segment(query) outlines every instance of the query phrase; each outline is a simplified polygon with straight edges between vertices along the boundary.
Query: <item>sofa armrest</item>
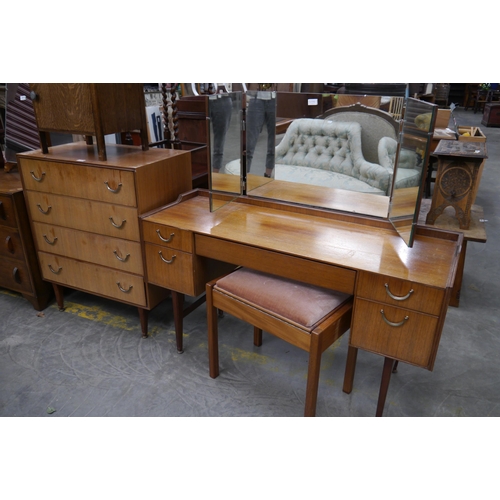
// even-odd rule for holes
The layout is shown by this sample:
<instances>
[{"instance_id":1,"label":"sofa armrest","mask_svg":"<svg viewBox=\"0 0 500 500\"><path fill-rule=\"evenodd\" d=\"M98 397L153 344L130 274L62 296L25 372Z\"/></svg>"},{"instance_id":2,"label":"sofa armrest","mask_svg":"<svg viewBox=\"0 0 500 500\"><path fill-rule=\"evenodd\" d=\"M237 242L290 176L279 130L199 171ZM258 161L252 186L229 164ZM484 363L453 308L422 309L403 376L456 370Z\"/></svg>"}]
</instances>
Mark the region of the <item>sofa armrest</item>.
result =
<instances>
[{"instance_id":1,"label":"sofa armrest","mask_svg":"<svg viewBox=\"0 0 500 500\"><path fill-rule=\"evenodd\" d=\"M382 190L387 193L391 185L393 171L386 168L378 164L363 161L359 166L360 172L360 179L371 186Z\"/></svg>"}]
</instances>

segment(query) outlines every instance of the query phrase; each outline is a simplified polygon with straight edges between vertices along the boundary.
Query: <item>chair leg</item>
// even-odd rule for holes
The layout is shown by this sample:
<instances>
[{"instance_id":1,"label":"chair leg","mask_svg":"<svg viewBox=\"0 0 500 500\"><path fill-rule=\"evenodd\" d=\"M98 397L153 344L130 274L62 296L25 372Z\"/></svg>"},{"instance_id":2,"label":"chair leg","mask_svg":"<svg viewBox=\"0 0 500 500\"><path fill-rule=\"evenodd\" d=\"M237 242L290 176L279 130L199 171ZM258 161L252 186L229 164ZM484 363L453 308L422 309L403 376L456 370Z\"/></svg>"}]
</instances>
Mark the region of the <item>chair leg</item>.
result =
<instances>
[{"instance_id":1,"label":"chair leg","mask_svg":"<svg viewBox=\"0 0 500 500\"><path fill-rule=\"evenodd\" d=\"M314 417L316 413L317 395L319 382L321 359L322 352L321 349L321 343L319 335L311 333L311 341L309 354L308 373L306 392L305 410L304 415L306 417Z\"/></svg>"},{"instance_id":2,"label":"chair leg","mask_svg":"<svg viewBox=\"0 0 500 500\"><path fill-rule=\"evenodd\" d=\"M213 289L213 285L207 283L206 288L206 303L207 311L208 333L209 370L210 376L212 378L216 378L219 374L219 364L218 341L218 317L217 310L213 305L213 299L212 295Z\"/></svg>"},{"instance_id":3,"label":"chair leg","mask_svg":"<svg viewBox=\"0 0 500 500\"><path fill-rule=\"evenodd\" d=\"M254 326L254 345L258 347L260 347L262 344L262 330Z\"/></svg>"}]
</instances>

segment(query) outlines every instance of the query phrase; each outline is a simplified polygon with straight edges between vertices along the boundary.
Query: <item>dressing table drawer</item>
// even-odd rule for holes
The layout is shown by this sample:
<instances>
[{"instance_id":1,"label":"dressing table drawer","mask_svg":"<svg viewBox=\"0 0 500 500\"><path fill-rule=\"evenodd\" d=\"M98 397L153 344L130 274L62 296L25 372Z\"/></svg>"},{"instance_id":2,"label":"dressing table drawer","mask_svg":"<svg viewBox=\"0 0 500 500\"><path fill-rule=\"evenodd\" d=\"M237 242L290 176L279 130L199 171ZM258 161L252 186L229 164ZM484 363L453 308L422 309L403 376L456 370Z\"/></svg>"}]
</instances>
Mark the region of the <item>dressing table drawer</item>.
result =
<instances>
[{"instance_id":1,"label":"dressing table drawer","mask_svg":"<svg viewBox=\"0 0 500 500\"><path fill-rule=\"evenodd\" d=\"M3 256L0 260L0 287L2 287L22 293L30 293L32 289L29 270L23 260L13 259Z\"/></svg>"},{"instance_id":2,"label":"dressing table drawer","mask_svg":"<svg viewBox=\"0 0 500 500\"><path fill-rule=\"evenodd\" d=\"M192 232L173 227L166 225L150 222L143 220L142 224L144 241L170 248L178 249L189 253L193 253L193 237Z\"/></svg>"},{"instance_id":3,"label":"dressing table drawer","mask_svg":"<svg viewBox=\"0 0 500 500\"><path fill-rule=\"evenodd\" d=\"M408 281L360 271L357 286L357 296L372 300L383 302L383 303L406 308L434 315L439 315L442 308L443 301L445 296L445 290L439 289Z\"/></svg>"},{"instance_id":4,"label":"dressing table drawer","mask_svg":"<svg viewBox=\"0 0 500 500\"><path fill-rule=\"evenodd\" d=\"M7 196L0 196L0 225L12 227L17 227L16 217L15 216L15 212L11 198Z\"/></svg>"},{"instance_id":5,"label":"dressing table drawer","mask_svg":"<svg viewBox=\"0 0 500 500\"><path fill-rule=\"evenodd\" d=\"M22 161L20 163L24 181L25 189L56 194L63 194L68 196L82 198L134 207L136 206L136 198L134 176L134 172L111 168L89 167L82 161L82 165L32 159L28 162Z\"/></svg>"},{"instance_id":6,"label":"dressing table drawer","mask_svg":"<svg viewBox=\"0 0 500 500\"><path fill-rule=\"evenodd\" d=\"M195 259L193 254L184 252L177 249L172 249L162 246L145 243L145 253L148 281L150 283L182 293L194 296L201 292L196 289L195 276L196 276ZM203 282L202 290L206 283Z\"/></svg>"},{"instance_id":7,"label":"dressing table drawer","mask_svg":"<svg viewBox=\"0 0 500 500\"><path fill-rule=\"evenodd\" d=\"M0 256L4 256L16 259L24 260L24 253L20 236L18 230L14 228L8 227L2 227L0 224Z\"/></svg>"},{"instance_id":8,"label":"dressing table drawer","mask_svg":"<svg viewBox=\"0 0 500 500\"><path fill-rule=\"evenodd\" d=\"M438 317L413 311L402 307L395 307L385 304L357 298L355 302L353 319L351 330L350 345L359 348L422 367L430 369L434 358L434 352L438 344Z\"/></svg>"}]
</instances>

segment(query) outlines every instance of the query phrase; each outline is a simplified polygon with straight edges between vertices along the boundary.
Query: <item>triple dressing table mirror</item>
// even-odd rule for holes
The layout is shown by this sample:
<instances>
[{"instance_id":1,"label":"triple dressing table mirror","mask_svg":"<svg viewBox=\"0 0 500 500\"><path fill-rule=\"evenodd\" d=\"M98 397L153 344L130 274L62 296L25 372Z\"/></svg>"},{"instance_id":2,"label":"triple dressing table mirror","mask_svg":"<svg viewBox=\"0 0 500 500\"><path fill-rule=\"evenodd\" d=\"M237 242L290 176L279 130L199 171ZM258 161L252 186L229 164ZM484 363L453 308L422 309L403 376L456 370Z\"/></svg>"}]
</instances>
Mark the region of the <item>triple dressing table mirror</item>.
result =
<instances>
[{"instance_id":1,"label":"triple dressing table mirror","mask_svg":"<svg viewBox=\"0 0 500 500\"><path fill-rule=\"evenodd\" d=\"M411 98L403 99L402 119L396 120L387 112L357 104L335 108L315 118L294 118L285 134L276 135L276 111L281 93L272 91L246 91L207 96L210 128L210 208L213 212L241 195L389 220L408 246L412 246L414 231L417 219L437 107L433 104ZM369 117L372 132L363 129L361 137L356 124L359 116ZM379 141L378 135L385 134L387 124L379 116L393 123L394 129ZM373 134L374 119L384 126ZM366 182L343 175L344 170ZM362 102L364 96L348 96L352 99ZM347 116L352 116L355 127L349 122ZM365 146L360 157L359 148ZM380 96L380 102L389 99Z\"/></svg>"}]
</instances>

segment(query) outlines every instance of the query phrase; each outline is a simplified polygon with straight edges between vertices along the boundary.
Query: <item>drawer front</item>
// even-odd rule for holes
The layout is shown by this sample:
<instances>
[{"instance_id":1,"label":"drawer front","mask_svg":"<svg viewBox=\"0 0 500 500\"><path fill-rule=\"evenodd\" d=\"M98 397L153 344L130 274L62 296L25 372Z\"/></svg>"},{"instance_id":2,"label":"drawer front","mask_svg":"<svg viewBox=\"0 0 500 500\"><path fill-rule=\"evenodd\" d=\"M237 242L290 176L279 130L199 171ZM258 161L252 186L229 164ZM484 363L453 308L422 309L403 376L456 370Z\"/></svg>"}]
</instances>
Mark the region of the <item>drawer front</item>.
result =
<instances>
[{"instance_id":1,"label":"drawer front","mask_svg":"<svg viewBox=\"0 0 500 500\"><path fill-rule=\"evenodd\" d=\"M435 315L439 315L442 308L443 302L445 295L445 290L431 287L408 281L392 278L370 273L360 272L357 287L357 296L385 303Z\"/></svg>"},{"instance_id":2,"label":"drawer front","mask_svg":"<svg viewBox=\"0 0 500 500\"><path fill-rule=\"evenodd\" d=\"M27 198L30 214L33 221L57 225L129 240L140 241L138 216L135 208L74 198L30 191L25 192Z\"/></svg>"},{"instance_id":3,"label":"drawer front","mask_svg":"<svg viewBox=\"0 0 500 500\"><path fill-rule=\"evenodd\" d=\"M127 272L142 275L144 274L141 247L139 242L125 240L67 228L34 222L33 227L33 234L39 250L113 268Z\"/></svg>"},{"instance_id":4,"label":"drawer front","mask_svg":"<svg viewBox=\"0 0 500 500\"><path fill-rule=\"evenodd\" d=\"M21 158L20 163L25 189L57 194L134 207L136 206L136 195L134 177L134 172L108 168L88 166L84 164L78 165L40 160Z\"/></svg>"},{"instance_id":5,"label":"drawer front","mask_svg":"<svg viewBox=\"0 0 500 500\"><path fill-rule=\"evenodd\" d=\"M8 227L0 226L0 256L4 256L9 257L16 259L24 260L24 252L22 247L22 243L17 229L12 228Z\"/></svg>"},{"instance_id":6,"label":"drawer front","mask_svg":"<svg viewBox=\"0 0 500 500\"><path fill-rule=\"evenodd\" d=\"M154 223L143 220L142 224L144 241L159 245L166 247L178 249L189 253L193 253L193 239L192 232L183 230L173 227Z\"/></svg>"},{"instance_id":7,"label":"drawer front","mask_svg":"<svg viewBox=\"0 0 500 500\"><path fill-rule=\"evenodd\" d=\"M32 286L28 269L24 261L13 259L6 257L2 257L0 260L0 286L12 290L22 293L32 293Z\"/></svg>"},{"instance_id":8,"label":"drawer front","mask_svg":"<svg viewBox=\"0 0 500 500\"><path fill-rule=\"evenodd\" d=\"M197 295L194 284L194 277L195 271L194 266L195 260L192 254L178 250L145 243L145 253L148 281L150 283L182 293L193 296Z\"/></svg>"},{"instance_id":9,"label":"drawer front","mask_svg":"<svg viewBox=\"0 0 500 500\"><path fill-rule=\"evenodd\" d=\"M43 278L49 281L73 288L82 290L142 307L146 307L146 295L143 277L89 263L85 263L68 258L39 252L39 260Z\"/></svg>"},{"instance_id":10,"label":"drawer front","mask_svg":"<svg viewBox=\"0 0 500 500\"><path fill-rule=\"evenodd\" d=\"M423 314L407 309L390 306L386 304L359 299L355 300L353 322L351 328L350 342L352 346L423 367L429 367L434 356L434 351L438 345L438 318L434 316Z\"/></svg>"},{"instance_id":11,"label":"drawer front","mask_svg":"<svg viewBox=\"0 0 500 500\"><path fill-rule=\"evenodd\" d=\"M12 199L7 196L0 195L0 225L5 226L13 227L17 227L15 212Z\"/></svg>"}]
</instances>

